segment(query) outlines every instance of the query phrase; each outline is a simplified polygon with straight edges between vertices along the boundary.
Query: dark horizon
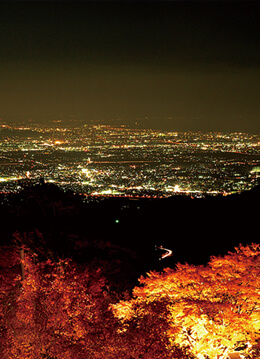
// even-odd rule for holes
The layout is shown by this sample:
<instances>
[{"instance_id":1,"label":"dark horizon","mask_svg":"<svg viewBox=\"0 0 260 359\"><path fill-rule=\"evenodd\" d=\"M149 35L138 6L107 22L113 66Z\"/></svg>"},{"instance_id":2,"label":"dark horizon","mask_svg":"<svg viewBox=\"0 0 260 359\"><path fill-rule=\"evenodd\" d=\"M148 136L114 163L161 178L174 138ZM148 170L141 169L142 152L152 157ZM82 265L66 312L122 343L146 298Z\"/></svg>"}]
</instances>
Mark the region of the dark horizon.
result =
<instances>
[{"instance_id":1,"label":"dark horizon","mask_svg":"<svg viewBox=\"0 0 260 359\"><path fill-rule=\"evenodd\" d=\"M258 3L249 1L237 2L160 2L156 1L134 2L69 2L65 1L43 2L12 2L0 2L1 54L0 65L1 83L0 87L1 101L0 117L4 121L34 120L44 122L73 117L84 122L118 119L125 123L133 123L138 119L146 119L147 126L155 129L189 130L260 133L260 103L259 99L260 85L260 67Z\"/></svg>"}]
</instances>

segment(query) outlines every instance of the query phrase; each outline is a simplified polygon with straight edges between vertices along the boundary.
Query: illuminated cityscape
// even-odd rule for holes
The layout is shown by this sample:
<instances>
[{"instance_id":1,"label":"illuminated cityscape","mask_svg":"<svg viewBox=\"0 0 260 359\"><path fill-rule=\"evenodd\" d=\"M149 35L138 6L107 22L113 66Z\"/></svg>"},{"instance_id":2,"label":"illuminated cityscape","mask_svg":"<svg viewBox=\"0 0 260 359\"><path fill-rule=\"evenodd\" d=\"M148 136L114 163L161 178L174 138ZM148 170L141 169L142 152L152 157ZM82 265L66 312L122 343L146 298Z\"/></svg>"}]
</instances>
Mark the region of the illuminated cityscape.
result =
<instances>
[{"instance_id":1,"label":"illuminated cityscape","mask_svg":"<svg viewBox=\"0 0 260 359\"><path fill-rule=\"evenodd\" d=\"M256 184L259 171L260 153L260 136L242 133L198 132L176 132L158 131L149 129L129 128L123 125L115 127L108 125L63 125L56 123L48 125L27 124L26 126L1 124L1 143L0 147L1 157L0 167L1 171L0 180L1 192L19 192L25 184L36 183L42 178L49 183L54 183L63 189L87 195L98 196L125 196L166 197L176 194L185 193L197 197L205 195L228 194L249 189Z\"/></svg>"},{"instance_id":2,"label":"illuminated cityscape","mask_svg":"<svg viewBox=\"0 0 260 359\"><path fill-rule=\"evenodd\" d=\"M260 181L260 49L259 2L250 0L174 1L149 0L143 1L112 1L21 0L17 1L0 1L0 99L0 359L48 359L85 358L130 359L260 359L260 254L259 221Z\"/></svg>"}]
</instances>

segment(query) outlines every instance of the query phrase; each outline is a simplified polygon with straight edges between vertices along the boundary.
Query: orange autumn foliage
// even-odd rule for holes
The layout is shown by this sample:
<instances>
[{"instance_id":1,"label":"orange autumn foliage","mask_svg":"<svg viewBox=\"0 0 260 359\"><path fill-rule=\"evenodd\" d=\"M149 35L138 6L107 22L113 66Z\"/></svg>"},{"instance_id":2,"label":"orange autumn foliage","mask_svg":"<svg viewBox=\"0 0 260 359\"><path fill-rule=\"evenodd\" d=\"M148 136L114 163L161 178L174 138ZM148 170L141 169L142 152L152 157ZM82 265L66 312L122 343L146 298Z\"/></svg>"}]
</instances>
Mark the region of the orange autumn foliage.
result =
<instances>
[{"instance_id":1,"label":"orange autumn foliage","mask_svg":"<svg viewBox=\"0 0 260 359\"><path fill-rule=\"evenodd\" d=\"M24 281L21 280L20 270L19 250L14 247L13 251L9 250L2 257L2 267L0 273L10 274L6 281L6 286L1 286L0 309L0 359L7 359L84 359L89 358L104 359L116 359L120 358L129 359L149 358L171 359L171 351L166 350L167 338L161 329L165 322L163 318L157 321L157 312L161 308L154 308L154 315L148 314L146 325L138 326L132 323L131 331L126 332L122 331L118 322L109 308L110 304L117 301L117 294L109 291L101 270L94 271L87 268L82 268L74 264L69 260L61 260L56 263L50 260L40 262L35 255L26 250L24 255L25 277ZM175 353L182 353L182 351L176 348ZM7 263L7 269L3 269ZM152 326L156 322L158 326ZM129 295L125 293L125 297Z\"/></svg>"},{"instance_id":2,"label":"orange autumn foliage","mask_svg":"<svg viewBox=\"0 0 260 359\"><path fill-rule=\"evenodd\" d=\"M50 261L38 262L36 257L26 253L24 262L25 268L25 279L21 284L21 278L18 274L13 282L12 289L8 288L2 295L1 308L1 331L4 335L0 340L0 359L36 359L40 358L53 359L61 358L66 359L104 358L116 358L115 349L120 347L116 333L113 329L114 322L113 315L108 309L110 301L107 293L104 289L105 281L99 270L94 273L86 269L79 268L68 260L61 260L57 263Z\"/></svg>"},{"instance_id":3,"label":"orange autumn foliage","mask_svg":"<svg viewBox=\"0 0 260 359\"><path fill-rule=\"evenodd\" d=\"M235 248L235 253L229 253L223 257L211 257L210 261L207 266L196 266L185 264L178 264L175 270L167 268L162 273L150 272L146 278L141 277L139 287L134 288L132 300L122 301L112 307L114 314L122 323L122 330L127 332L133 321L141 326L143 322L147 321L147 317L154 315L153 308L157 306L157 319L164 318L164 334L168 340L164 342L168 350L178 346L197 359L226 359L229 352L238 351L253 358L254 346L259 340L260 336L260 245L254 244ZM151 326L156 325L155 321Z\"/></svg>"},{"instance_id":4,"label":"orange autumn foliage","mask_svg":"<svg viewBox=\"0 0 260 359\"><path fill-rule=\"evenodd\" d=\"M248 358L259 359L260 337L260 245L253 244L245 246L240 245L233 253L229 253L223 257L211 257L207 266L197 266L178 263L175 269L165 269L162 273L151 272L145 277L140 277L140 286L134 288L132 296L125 294L125 299L115 304L116 295L110 293L101 270L92 270L78 266L69 260L61 260L56 263L50 260L38 261L37 256L25 250L25 280L21 281L20 270L19 251L15 248L1 249L0 264L0 359L84 359L88 358L127 359L226 359L229 352L238 351Z\"/></svg>"}]
</instances>

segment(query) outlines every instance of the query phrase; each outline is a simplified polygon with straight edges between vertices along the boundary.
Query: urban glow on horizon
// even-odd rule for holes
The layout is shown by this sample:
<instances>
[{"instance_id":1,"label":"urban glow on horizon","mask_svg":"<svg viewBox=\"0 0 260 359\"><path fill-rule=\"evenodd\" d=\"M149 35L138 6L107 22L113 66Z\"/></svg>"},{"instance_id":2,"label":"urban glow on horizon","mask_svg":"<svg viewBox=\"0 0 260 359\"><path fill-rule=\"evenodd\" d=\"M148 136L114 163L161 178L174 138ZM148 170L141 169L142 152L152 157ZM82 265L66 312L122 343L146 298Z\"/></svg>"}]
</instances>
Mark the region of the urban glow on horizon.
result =
<instances>
[{"instance_id":1,"label":"urban glow on horizon","mask_svg":"<svg viewBox=\"0 0 260 359\"><path fill-rule=\"evenodd\" d=\"M69 190L89 196L121 196L164 197L184 193L197 197L207 194L228 194L249 189L256 185L259 174L260 148L260 136L243 133L199 132L176 132L160 131L136 128L130 128L126 126L96 125L77 125L77 126L54 124L48 126L36 124L20 126L2 124L1 128L0 159L0 171L1 192L19 192L25 184L36 183L42 177L48 182L56 184L65 190Z\"/></svg>"}]
</instances>

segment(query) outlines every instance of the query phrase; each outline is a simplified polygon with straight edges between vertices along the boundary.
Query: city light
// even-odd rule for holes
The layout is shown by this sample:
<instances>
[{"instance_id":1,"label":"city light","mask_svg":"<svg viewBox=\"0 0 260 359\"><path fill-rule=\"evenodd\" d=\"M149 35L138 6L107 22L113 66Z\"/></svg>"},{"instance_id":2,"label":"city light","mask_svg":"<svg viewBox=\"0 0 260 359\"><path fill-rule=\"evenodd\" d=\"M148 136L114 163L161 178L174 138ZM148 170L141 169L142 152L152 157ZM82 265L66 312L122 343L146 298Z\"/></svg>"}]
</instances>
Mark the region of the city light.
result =
<instances>
[{"instance_id":1,"label":"city light","mask_svg":"<svg viewBox=\"0 0 260 359\"><path fill-rule=\"evenodd\" d=\"M174 188L174 192L180 192L181 190L180 191L180 186L179 185L175 185Z\"/></svg>"},{"instance_id":2,"label":"city light","mask_svg":"<svg viewBox=\"0 0 260 359\"><path fill-rule=\"evenodd\" d=\"M195 132L172 132L129 128L125 126L116 127L105 125L94 126L88 125L62 128L44 125L9 126L2 124L3 131L0 145L0 181L4 192L17 192L20 182L33 183L44 177L45 181L56 184L65 190L69 190L87 195L110 196L165 197L177 194L185 194L194 197L220 194L225 195L250 189L256 185L259 177L260 148L259 136L245 133ZM29 136L25 136L25 128Z\"/></svg>"}]
</instances>

